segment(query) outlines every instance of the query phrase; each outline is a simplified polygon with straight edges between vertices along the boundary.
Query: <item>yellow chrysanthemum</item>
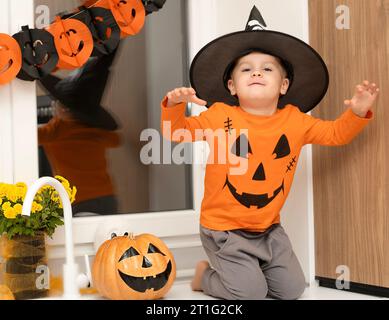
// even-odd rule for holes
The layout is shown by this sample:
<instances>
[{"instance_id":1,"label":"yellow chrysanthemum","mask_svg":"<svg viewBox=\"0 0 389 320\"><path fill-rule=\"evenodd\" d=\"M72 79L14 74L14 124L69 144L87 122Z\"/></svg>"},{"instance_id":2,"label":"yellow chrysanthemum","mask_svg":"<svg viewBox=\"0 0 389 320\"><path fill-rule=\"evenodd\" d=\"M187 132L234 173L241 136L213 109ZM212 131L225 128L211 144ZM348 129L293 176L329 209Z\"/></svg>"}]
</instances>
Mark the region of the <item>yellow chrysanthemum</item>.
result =
<instances>
[{"instance_id":1,"label":"yellow chrysanthemum","mask_svg":"<svg viewBox=\"0 0 389 320\"><path fill-rule=\"evenodd\" d=\"M6 196L7 185L3 183L0 183L0 197L2 197Z\"/></svg>"},{"instance_id":2,"label":"yellow chrysanthemum","mask_svg":"<svg viewBox=\"0 0 389 320\"><path fill-rule=\"evenodd\" d=\"M24 200L25 196L27 192L27 185L25 183L21 182L20 182L15 185L16 186L16 190L18 197Z\"/></svg>"},{"instance_id":3,"label":"yellow chrysanthemum","mask_svg":"<svg viewBox=\"0 0 389 320\"><path fill-rule=\"evenodd\" d=\"M55 178L56 179L62 183L62 184L65 188L65 189L70 187L69 181L63 177L58 175L56 175Z\"/></svg>"},{"instance_id":4,"label":"yellow chrysanthemum","mask_svg":"<svg viewBox=\"0 0 389 320\"><path fill-rule=\"evenodd\" d=\"M10 207L5 210L4 211L4 216L9 219L15 219L17 215L18 215L16 211L13 207Z\"/></svg>"},{"instance_id":5,"label":"yellow chrysanthemum","mask_svg":"<svg viewBox=\"0 0 389 320\"><path fill-rule=\"evenodd\" d=\"M10 186L7 188L7 192L6 196L9 200L13 202L17 202L20 198L17 188L14 186Z\"/></svg>"},{"instance_id":6,"label":"yellow chrysanthemum","mask_svg":"<svg viewBox=\"0 0 389 320\"><path fill-rule=\"evenodd\" d=\"M13 207L17 215L20 215L22 212L22 208L23 208L21 204L15 204L14 207Z\"/></svg>"},{"instance_id":7,"label":"yellow chrysanthemum","mask_svg":"<svg viewBox=\"0 0 389 320\"><path fill-rule=\"evenodd\" d=\"M71 203L73 203L75 200L76 199L75 196L77 192L77 188L74 186L73 186L70 198Z\"/></svg>"},{"instance_id":8,"label":"yellow chrysanthemum","mask_svg":"<svg viewBox=\"0 0 389 320\"><path fill-rule=\"evenodd\" d=\"M8 201L4 203L3 202L2 207L3 211L4 211L11 207L11 203Z\"/></svg>"},{"instance_id":9,"label":"yellow chrysanthemum","mask_svg":"<svg viewBox=\"0 0 389 320\"><path fill-rule=\"evenodd\" d=\"M44 185L46 186L41 187L38 192L37 194L40 195L44 194L46 190L48 190L53 191L54 189L54 188L48 185Z\"/></svg>"},{"instance_id":10,"label":"yellow chrysanthemum","mask_svg":"<svg viewBox=\"0 0 389 320\"><path fill-rule=\"evenodd\" d=\"M77 190L74 186L73 188L68 187L70 188L66 188L66 191L68 195L69 199L71 203L74 202L75 198L75 194L76 194Z\"/></svg>"},{"instance_id":11,"label":"yellow chrysanthemum","mask_svg":"<svg viewBox=\"0 0 389 320\"><path fill-rule=\"evenodd\" d=\"M34 213L42 211L43 209L42 205L41 205L34 201L32 204L31 212Z\"/></svg>"},{"instance_id":12,"label":"yellow chrysanthemum","mask_svg":"<svg viewBox=\"0 0 389 320\"><path fill-rule=\"evenodd\" d=\"M51 195L51 200L57 202L61 199L60 198L58 192L53 192Z\"/></svg>"}]
</instances>

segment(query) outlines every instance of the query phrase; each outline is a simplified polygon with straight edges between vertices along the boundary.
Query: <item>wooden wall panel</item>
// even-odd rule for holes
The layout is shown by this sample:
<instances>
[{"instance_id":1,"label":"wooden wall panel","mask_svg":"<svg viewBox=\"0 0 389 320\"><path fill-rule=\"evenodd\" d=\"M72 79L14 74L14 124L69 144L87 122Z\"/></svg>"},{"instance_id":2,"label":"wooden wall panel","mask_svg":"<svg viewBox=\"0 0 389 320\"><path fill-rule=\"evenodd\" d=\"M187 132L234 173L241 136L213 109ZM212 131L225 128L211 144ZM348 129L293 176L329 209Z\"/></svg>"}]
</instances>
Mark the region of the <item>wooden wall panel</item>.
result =
<instances>
[{"instance_id":1,"label":"wooden wall panel","mask_svg":"<svg viewBox=\"0 0 389 320\"><path fill-rule=\"evenodd\" d=\"M329 120L335 120L346 108L343 104L344 99L351 97L354 91L355 85L366 79L379 83L381 93L374 107L374 119L362 133L346 146L336 147L313 146L314 205L316 252L316 275L335 279L340 275L335 272L338 265L347 265L350 270L351 281L384 287L389 287L389 256L388 245L389 241L388 198L389 187L388 183L389 147L389 96L387 92L389 85L389 0L309 0L310 29L310 43L323 57L328 66L330 74L330 87L324 100L313 112L314 116ZM346 5L350 10L350 29L337 29L335 22L337 17L336 8L341 5Z\"/></svg>"}]
</instances>

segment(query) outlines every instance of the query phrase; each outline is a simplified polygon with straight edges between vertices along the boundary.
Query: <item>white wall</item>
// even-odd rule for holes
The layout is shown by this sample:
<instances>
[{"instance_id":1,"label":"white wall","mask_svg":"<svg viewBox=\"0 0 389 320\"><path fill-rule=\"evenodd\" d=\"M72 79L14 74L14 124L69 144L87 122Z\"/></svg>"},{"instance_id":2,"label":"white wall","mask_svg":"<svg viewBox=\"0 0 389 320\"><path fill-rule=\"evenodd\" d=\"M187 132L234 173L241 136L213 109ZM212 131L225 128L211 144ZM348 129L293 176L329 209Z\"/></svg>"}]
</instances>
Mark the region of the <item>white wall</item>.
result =
<instances>
[{"instance_id":1,"label":"white wall","mask_svg":"<svg viewBox=\"0 0 389 320\"><path fill-rule=\"evenodd\" d=\"M32 182L37 178L38 166L37 131L37 121L35 89L35 83L16 79L6 85L0 85L0 181L10 183L22 181L28 184ZM33 0L20 0L16 1L6 0L0 0L0 32L12 35L20 31L23 25L33 26Z\"/></svg>"},{"instance_id":2,"label":"white wall","mask_svg":"<svg viewBox=\"0 0 389 320\"><path fill-rule=\"evenodd\" d=\"M217 15L213 17L214 31L216 37L232 32L240 31L244 30L251 10L254 4L259 9L266 23L269 30L273 30L290 34L307 42L308 38L308 8L306 0L245 0L241 1L233 0L217 0L211 1L207 0L207 4ZM282 223L291 240L295 251L303 268L308 283L314 280L313 229L312 181L311 176L311 147L305 147L301 153L292 188L281 214Z\"/></svg>"}]
</instances>

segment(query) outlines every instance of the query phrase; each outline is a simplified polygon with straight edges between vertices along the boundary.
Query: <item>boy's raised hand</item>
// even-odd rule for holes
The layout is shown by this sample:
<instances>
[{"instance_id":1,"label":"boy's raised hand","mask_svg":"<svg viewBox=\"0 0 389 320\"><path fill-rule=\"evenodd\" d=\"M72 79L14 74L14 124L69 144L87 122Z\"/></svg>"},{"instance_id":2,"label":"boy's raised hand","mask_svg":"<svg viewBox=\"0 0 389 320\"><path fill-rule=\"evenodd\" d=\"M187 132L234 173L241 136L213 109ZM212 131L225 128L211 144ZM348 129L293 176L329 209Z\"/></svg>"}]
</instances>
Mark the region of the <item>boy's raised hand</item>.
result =
<instances>
[{"instance_id":1,"label":"boy's raised hand","mask_svg":"<svg viewBox=\"0 0 389 320\"><path fill-rule=\"evenodd\" d=\"M207 102L203 100L198 98L194 89L190 88L183 87L181 88L177 88L167 93L167 95L166 95L168 99L167 103L167 107L171 107L179 103L186 102L191 102L200 105L205 106Z\"/></svg>"},{"instance_id":2,"label":"boy's raised hand","mask_svg":"<svg viewBox=\"0 0 389 320\"><path fill-rule=\"evenodd\" d=\"M352 111L357 115L361 117L365 117L367 113L371 108L379 92L379 89L375 83L370 83L366 79L363 83L356 86L356 90L353 97L349 100L345 100L344 103L346 106L351 107Z\"/></svg>"}]
</instances>

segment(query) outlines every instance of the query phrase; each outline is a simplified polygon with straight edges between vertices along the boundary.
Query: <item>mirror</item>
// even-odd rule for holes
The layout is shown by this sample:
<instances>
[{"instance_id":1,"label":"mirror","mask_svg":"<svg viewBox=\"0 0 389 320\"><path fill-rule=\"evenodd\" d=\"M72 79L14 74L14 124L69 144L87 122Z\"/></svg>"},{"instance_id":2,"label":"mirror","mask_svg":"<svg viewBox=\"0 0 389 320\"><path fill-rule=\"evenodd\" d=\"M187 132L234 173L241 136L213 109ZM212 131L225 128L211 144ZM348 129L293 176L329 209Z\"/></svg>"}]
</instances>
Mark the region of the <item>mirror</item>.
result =
<instances>
[{"instance_id":1,"label":"mirror","mask_svg":"<svg viewBox=\"0 0 389 320\"><path fill-rule=\"evenodd\" d=\"M192 189L191 144L185 145L183 152L185 159L184 164L163 164L163 143L168 143L160 135L160 102L168 90L181 86L189 86L189 70L186 22L186 0L168 0L160 11L147 15L143 29L136 35L123 38L111 67L109 79L103 90L101 104L110 115L118 122L120 130L101 133L102 129L74 130L74 125L55 131L57 135L51 137L51 141L44 140L39 142L39 176L60 174L67 179L78 188L73 210L74 216L104 215L128 213L138 213L193 209ZM38 130L43 130L56 117L69 111L58 103L54 103L47 90L37 80ZM141 141L140 136L145 129L150 129L154 133L158 132L159 141L152 141L160 146L160 153L156 158L161 159L161 164L145 164L140 157L141 152L151 141ZM56 14L73 12L84 1L35 0L35 8L43 4L49 8L51 22ZM70 73L60 69L54 74L61 79L67 77ZM117 133L119 137L120 143L113 142ZM57 125L50 125L46 133L53 129ZM88 98L86 93L79 98ZM99 91L97 84L93 89ZM174 150L174 143L170 148Z\"/></svg>"}]
</instances>

